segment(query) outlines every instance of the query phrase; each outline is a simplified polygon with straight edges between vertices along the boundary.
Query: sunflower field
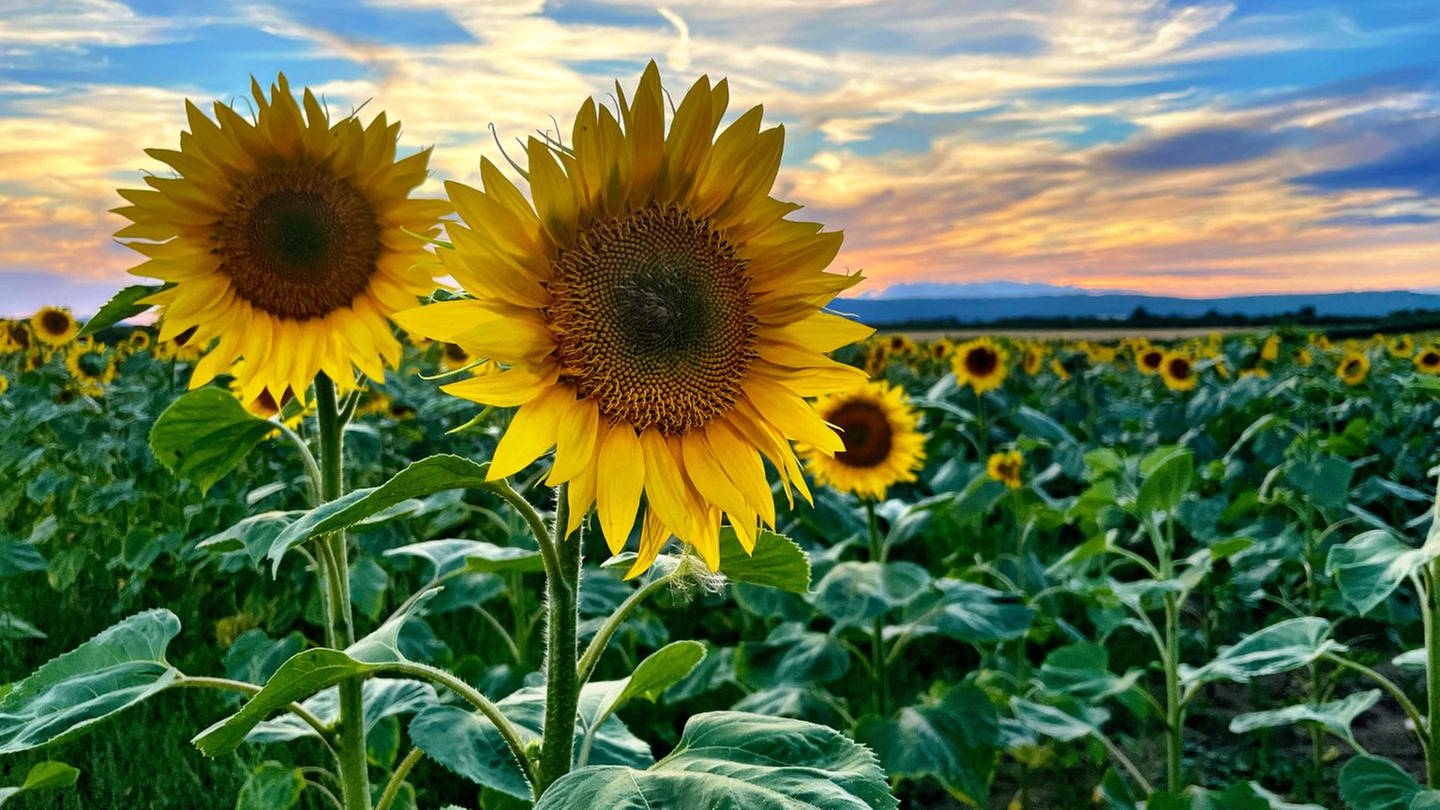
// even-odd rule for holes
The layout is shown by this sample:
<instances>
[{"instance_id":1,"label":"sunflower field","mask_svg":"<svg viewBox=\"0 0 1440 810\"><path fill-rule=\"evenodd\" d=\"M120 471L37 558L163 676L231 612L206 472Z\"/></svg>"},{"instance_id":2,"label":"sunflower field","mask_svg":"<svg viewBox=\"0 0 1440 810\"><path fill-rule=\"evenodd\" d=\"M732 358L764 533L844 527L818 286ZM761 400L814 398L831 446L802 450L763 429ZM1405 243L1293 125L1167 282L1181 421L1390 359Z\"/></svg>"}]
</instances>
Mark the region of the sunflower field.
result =
<instances>
[{"instance_id":1,"label":"sunflower field","mask_svg":"<svg viewBox=\"0 0 1440 810\"><path fill-rule=\"evenodd\" d=\"M1431 469L1440 453L1440 346L1431 335L1359 335L1283 330L1183 340L912 339L855 323L837 297L861 276L828 271L842 238L771 195L785 134L752 108L722 127L729 88L702 78L670 108L653 64L633 90L581 105L568 139L532 137L510 173L483 161L483 189L447 182L445 200L416 199L430 153L396 157L397 122L331 117L310 92L255 84L250 107L190 105L178 148L148 151L172 170L123 191L121 240L143 257L132 272L155 283L127 288L85 324L58 306L0 326L0 805L17 808L457 809L762 808L1440 808L1440 527Z\"/></svg>"}]
</instances>

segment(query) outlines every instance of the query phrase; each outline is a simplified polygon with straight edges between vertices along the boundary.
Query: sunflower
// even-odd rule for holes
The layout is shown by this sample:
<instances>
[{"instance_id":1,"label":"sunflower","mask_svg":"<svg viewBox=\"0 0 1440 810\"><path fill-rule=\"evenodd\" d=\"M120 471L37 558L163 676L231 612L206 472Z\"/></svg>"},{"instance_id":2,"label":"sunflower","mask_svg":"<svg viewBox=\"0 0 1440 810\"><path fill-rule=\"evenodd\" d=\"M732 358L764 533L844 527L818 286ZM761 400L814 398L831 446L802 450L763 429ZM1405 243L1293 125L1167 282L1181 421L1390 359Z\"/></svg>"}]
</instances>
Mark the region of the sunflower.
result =
<instances>
[{"instance_id":1,"label":"sunflower","mask_svg":"<svg viewBox=\"0 0 1440 810\"><path fill-rule=\"evenodd\" d=\"M1278 359L1281 340L1279 335L1272 334L1266 338L1260 349L1260 362L1274 362Z\"/></svg>"},{"instance_id":2,"label":"sunflower","mask_svg":"<svg viewBox=\"0 0 1440 810\"><path fill-rule=\"evenodd\" d=\"M446 342L441 343L440 362L441 368L446 371L456 371L464 369L474 364L476 360L465 348L456 343Z\"/></svg>"},{"instance_id":3,"label":"sunflower","mask_svg":"<svg viewBox=\"0 0 1440 810\"><path fill-rule=\"evenodd\" d=\"M83 338L74 342L65 353L65 364L78 392L94 398L103 395L105 386L113 381L116 371L115 357L104 344Z\"/></svg>"},{"instance_id":4,"label":"sunflower","mask_svg":"<svg viewBox=\"0 0 1440 810\"><path fill-rule=\"evenodd\" d=\"M16 341L12 334L13 322L7 319L0 318L0 355L5 355L17 352L23 348Z\"/></svg>"},{"instance_id":5,"label":"sunflower","mask_svg":"<svg viewBox=\"0 0 1440 810\"><path fill-rule=\"evenodd\" d=\"M1070 371L1065 366L1060 357L1052 357L1050 366L1052 371L1056 377L1063 381L1069 380L1071 376Z\"/></svg>"},{"instance_id":6,"label":"sunflower","mask_svg":"<svg viewBox=\"0 0 1440 810\"><path fill-rule=\"evenodd\" d=\"M987 461L987 474L991 479L1004 484L1008 488L1014 490L1022 487L1023 455L1017 450L993 453Z\"/></svg>"},{"instance_id":7,"label":"sunflower","mask_svg":"<svg viewBox=\"0 0 1440 810\"><path fill-rule=\"evenodd\" d=\"M1409 358L1415 353L1415 344L1411 335L1405 334L1388 341L1387 348L1392 357L1399 358Z\"/></svg>"},{"instance_id":8,"label":"sunflower","mask_svg":"<svg viewBox=\"0 0 1440 810\"><path fill-rule=\"evenodd\" d=\"M79 330L79 326L68 309L59 307L47 306L36 311L30 318L31 331L40 341L51 346L62 346L74 339Z\"/></svg>"},{"instance_id":9,"label":"sunflower","mask_svg":"<svg viewBox=\"0 0 1440 810\"><path fill-rule=\"evenodd\" d=\"M4 395L8 391L9 385L9 379L2 373L0 373L0 395Z\"/></svg>"},{"instance_id":10,"label":"sunflower","mask_svg":"<svg viewBox=\"0 0 1440 810\"><path fill-rule=\"evenodd\" d=\"M1313 355L1309 349L1300 349L1295 356L1296 363L1302 367L1309 367L1313 362Z\"/></svg>"},{"instance_id":11,"label":"sunflower","mask_svg":"<svg viewBox=\"0 0 1440 810\"><path fill-rule=\"evenodd\" d=\"M402 351L385 318L396 310L409 307L434 287L422 236L437 234L437 219L450 209L441 201L408 199L408 193L426 179L429 149L395 161L399 125L380 114L366 127L354 116L333 123L309 89L303 93L303 113L282 73L267 99L259 83L251 80L256 114L253 124L224 103L215 103L213 121L187 101L189 131L181 133L179 150L148 149L148 155L173 167L178 177L146 176L150 189L119 191L130 204L115 210L133 222L116 234L148 259L130 272L166 281L170 286L143 301L161 307L160 342L194 329L188 345L210 349L191 374L190 387L200 387L222 372L241 373L242 400L254 401L267 389L274 399L287 389L302 393L321 371L343 390L354 387L353 365L370 378L383 378L384 364L397 364Z\"/></svg>"},{"instance_id":12,"label":"sunflower","mask_svg":"<svg viewBox=\"0 0 1440 810\"><path fill-rule=\"evenodd\" d=\"M1421 350L1413 357L1413 363L1418 371L1429 374L1435 374L1440 373L1440 348L1432 346Z\"/></svg>"},{"instance_id":13,"label":"sunflower","mask_svg":"<svg viewBox=\"0 0 1440 810\"><path fill-rule=\"evenodd\" d=\"M588 99L579 110L568 148L528 139L529 200L490 163L481 161L484 190L446 184L464 225L446 226L455 247L438 251L445 268L475 298L435 303L397 314L403 329L457 344L508 368L444 386L445 392L488 405L519 408L495 451L488 475L493 480L512 475L555 447L548 484L568 483L571 532L595 504L602 533L615 554L626 545L644 497L639 553L629 577L647 570L671 534L695 549L712 571L719 566L719 528L723 512L747 551L753 548L758 523L774 526L775 511L762 457L769 460L786 486L810 498L791 440L830 454L845 449L840 438L805 400L858 386L866 375L825 355L874 331L821 308L862 276L826 273L843 235L784 217L799 207L768 195L782 155L783 128L761 129L761 107L750 109L714 139L728 99L728 84L701 77L685 95L665 133L665 105L658 69L650 63L632 100L617 86L618 115Z\"/></svg>"},{"instance_id":14,"label":"sunflower","mask_svg":"<svg viewBox=\"0 0 1440 810\"><path fill-rule=\"evenodd\" d=\"M980 337L957 346L951 358L952 368L960 385L968 385L979 395L999 387L1008 374L1008 352L988 337Z\"/></svg>"},{"instance_id":15,"label":"sunflower","mask_svg":"<svg viewBox=\"0 0 1440 810\"><path fill-rule=\"evenodd\" d=\"M1357 351L1351 351L1346 353L1336 369L1336 377L1348 385L1355 386L1364 382L1370 370L1371 362L1367 354Z\"/></svg>"},{"instance_id":16,"label":"sunflower","mask_svg":"<svg viewBox=\"0 0 1440 810\"><path fill-rule=\"evenodd\" d=\"M1165 351L1161 346L1148 345L1138 350L1135 356L1137 369L1145 376L1152 376L1160 371L1165 357Z\"/></svg>"},{"instance_id":17,"label":"sunflower","mask_svg":"<svg viewBox=\"0 0 1440 810\"><path fill-rule=\"evenodd\" d=\"M924 460L924 435L916 430L917 417L910 407L902 390L887 383L876 381L850 391L823 397L814 406L825 421L839 429L845 449L832 455L802 447L802 453L817 482L844 491L879 500L883 499L888 488L895 483L913 481Z\"/></svg>"},{"instance_id":18,"label":"sunflower","mask_svg":"<svg viewBox=\"0 0 1440 810\"><path fill-rule=\"evenodd\" d=\"M1190 355L1179 352L1167 352L1160 368L1160 374L1167 388L1174 391L1188 391L1194 388L1198 381L1196 376L1194 362Z\"/></svg>"},{"instance_id":19,"label":"sunflower","mask_svg":"<svg viewBox=\"0 0 1440 810\"><path fill-rule=\"evenodd\" d=\"M148 349L152 342L149 332L143 329L138 328L131 331L126 340L126 344L128 348L135 352L142 352Z\"/></svg>"},{"instance_id":20,"label":"sunflower","mask_svg":"<svg viewBox=\"0 0 1440 810\"><path fill-rule=\"evenodd\" d=\"M1031 344L1025 347L1021 366L1026 375L1032 377L1038 375L1043 367L1045 356L1045 349L1037 344Z\"/></svg>"},{"instance_id":21,"label":"sunflower","mask_svg":"<svg viewBox=\"0 0 1440 810\"><path fill-rule=\"evenodd\" d=\"M942 362L949 358L954 348L953 342L946 338L939 338L929 343L926 348L926 352L931 360Z\"/></svg>"}]
</instances>

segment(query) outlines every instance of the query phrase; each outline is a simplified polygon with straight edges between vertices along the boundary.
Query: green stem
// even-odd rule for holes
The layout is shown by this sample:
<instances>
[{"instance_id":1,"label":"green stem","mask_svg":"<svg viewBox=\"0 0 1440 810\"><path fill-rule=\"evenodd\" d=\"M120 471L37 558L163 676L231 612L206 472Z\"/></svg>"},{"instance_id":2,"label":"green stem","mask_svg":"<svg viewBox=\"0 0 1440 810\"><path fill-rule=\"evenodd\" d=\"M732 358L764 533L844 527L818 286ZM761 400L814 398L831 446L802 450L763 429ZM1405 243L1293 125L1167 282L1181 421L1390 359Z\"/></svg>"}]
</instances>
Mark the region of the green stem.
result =
<instances>
[{"instance_id":1,"label":"green stem","mask_svg":"<svg viewBox=\"0 0 1440 810\"><path fill-rule=\"evenodd\" d=\"M1351 669L1372 681L1393 698L1406 714L1410 720L1422 751L1428 763L1429 759L1429 748L1424 721L1418 709L1402 689L1392 681L1373 669L1352 660L1328 652L1323 658L1340 666Z\"/></svg>"},{"instance_id":2,"label":"green stem","mask_svg":"<svg viewBox=\"0 0 1440 810\"><path fill-rule=\"evenodd\" d=\"M647 598L668 585L673 574L657 578L634 591L607 620L586 648L580 659L578 667L578 681L582 687L589 679L608 645L609 641L635 607Z\"/></svg>"},{"instance_id":3,"label":"green stem","mask_svg":"<svg viewBox=\"0 0 1440 810\"><path fill-rule=\"evenodd\" d=\"M878 616L873 619L871 630L871 665L876 713L881 718L888 717L888 684L883 637L884 622L882 616ZM865 506L867 521L867 535L870 560L875 563L883 563L883 552L876 520L874 500L866 499Z\"/></svg>"},{"instance_id":4,"label":"green stem","mask_svg":"<svg viewBox=\"0 0 1440 810\"><path fill-rule=\"evenodd\" d=\"M546 700L538 783L535 792L537 798L555 781L570 771L573 762L575 729L580 683L578 676L578 593L582 538L578 535L567 540L564 535L568 516L568 497L564 485L557 490L556 523L552 547L558 566L547 575ZM545 539L537 536L537 541L544 545Z\"/></svg>"},{"instance_id":5,"label":"green stem","mask_svg":"<svg viewBox=\"0 0 1440 810\"><path fill-rule=\"evenodd\" d=\"M424 756L424 752L418 748L413 748L399 764L392 774L383 792L375 810L390 810L398 796L405 779L413 768Z\"/></svg>"},{"instance_id":6,"label":"green stem","mask_svg":"<svg viewBox=\"0 0 1440 810\"><path fill-rule=\"evenodd\" d=\"M1166 654L1163 662L1166 692L1167 740L1167 788L1173 792L1181 790L1181 763L1183 740L1183 708L1179 692L1178 663L1178 615L1174 593L1165 593L1165 628Z\"/></svg>"},{"instance_id":7,"label":"green stem","mask_svg":"<svg viewBox=\"0 0 1440 810\"><path fill-rule=\"evenodd\" d=\"M371 801L366 756L366 733L363 710L363 678L355 677L339 683L339 727L340 735L339 764L344 810L370 810ZM321 494L326 502L338 499L344 493L343 440L344 425L334 384L323 372L315 378L320 450ZM348 544L344 531L337 531L319 541L329 562L327 588L329 597L328 632L332 646L343 649L353 644L355 639L348 574Z\"/></svg>"},{"instance_id":8,"label":"green stem","mask_svg":"<svg viewBox=\"0 0 1440 810\"><path fill-rule=\"evenodd\" d=\"M1424 621L1425 639L1427 654L1427 722L1426 726L1427 748L1427 786L1433 789L1440 788L1440 621L1436 621L1440 614L1440 564L1433 560L1427 567L1428 574L1427 593L1422 595L1424 599L1422 613Z\"/></svg>"}]
</instances>

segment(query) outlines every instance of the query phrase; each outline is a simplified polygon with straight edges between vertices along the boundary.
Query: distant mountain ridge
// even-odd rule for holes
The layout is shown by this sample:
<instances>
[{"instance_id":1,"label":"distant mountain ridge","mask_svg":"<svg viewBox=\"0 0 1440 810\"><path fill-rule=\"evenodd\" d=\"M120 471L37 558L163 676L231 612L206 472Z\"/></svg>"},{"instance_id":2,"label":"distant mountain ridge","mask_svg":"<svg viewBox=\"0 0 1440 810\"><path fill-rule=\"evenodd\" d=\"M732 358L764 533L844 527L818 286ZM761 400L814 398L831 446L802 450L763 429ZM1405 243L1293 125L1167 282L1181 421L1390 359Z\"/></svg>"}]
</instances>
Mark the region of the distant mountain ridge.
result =
<instances>
[{"instance_id":1,"label":"distant mountain ridge","mask_svg":"<svg viewBox=\"0 0 1440 810\"><path fill-rule=\"evenodd\" d=\"M841 298L832 303L831 309L853 315L870 325L890 326L939 321L981 325L1003 319L1091 318L1099 320L1123 320L1142 307L1150 316L1196 318L1212 313L1259 318L1295 312L1310 306L1317 315L1345 317L1381 317L1403 310L1440 310L1440 295L1408 291L1397 291L1264 295L1206 298L1185 298L1129 294L1095 294L1075 293L1007 296L872 298Z\"/></svg>"}]
</instances>

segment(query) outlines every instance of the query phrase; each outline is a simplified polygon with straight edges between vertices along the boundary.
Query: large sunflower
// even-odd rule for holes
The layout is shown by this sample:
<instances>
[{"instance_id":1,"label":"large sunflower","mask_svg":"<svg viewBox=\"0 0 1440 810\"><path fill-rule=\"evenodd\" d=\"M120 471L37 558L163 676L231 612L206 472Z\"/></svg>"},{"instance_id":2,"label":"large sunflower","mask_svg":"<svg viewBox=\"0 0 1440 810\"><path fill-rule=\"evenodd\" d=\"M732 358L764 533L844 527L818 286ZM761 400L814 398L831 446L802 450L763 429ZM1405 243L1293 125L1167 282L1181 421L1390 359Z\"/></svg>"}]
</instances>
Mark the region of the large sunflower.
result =
<instances>
[{"instance_id":1,"label":"large sunflower","mask_svg":"<svg viewBox=\"0 0 1440 810\"><path fill-rule=\"evenodd\" d=\"M30 319L31 331L40 341L51 346L64 346L74 339L80 328L68 309L50 306L45 306L33 313Z\"/></svg>"},{"instance_id":2,"label":"large sunflower","mask_svg":"<svg viewBox=\"0 0 1440 810\"><path fill-rule=\"evenodd\" d=\"M169 287L145 300L161 307L161 343L193 329L187 344L203 348L218 340L195 368L189 384L198 388L223 371L240 375L244 401L254 401L266 389L277 400L287 388L301 393L322 370L343 390L354 385L353 365L370 378L383 378L384 363L396 364L402 351L385 318L434 289L421 235L437 234L436 220L449 209L443 201L409 199L407 194L426 178L429 149L395 161L399 123L389 123L382 112L366 127L353 115L333 123L309 89L303 93L303 113L282 74L267 99L259 84L251 80L257 114L252 124L227 105L216 102L213 121L187 101L189 131L181 134L179 151L154 149L147 153L176 169L177 177L146 176L150 189L118 192L132 204L115 210L133 222L116 234L148 259L131 272L169 282Z\"/></svg>"},{"instance_id":3,"label":"large sunflower","mask_svg":"<svg viewBox=\"0 0 1440 810\"><path fill-rule=\"evenodd\" d=\"M819 399L815 407L825 421L839 429L845 449L832 455L807 448L802 449L807 465L819 483L879 500L884 498L886 490L895 483L914 480L924 458L924 436L916 430L917 417L908 404L902 389L877 380L853 390Z\"/></svg>"},{"instance_id":4,"label":"large sunflower","mask_svg":"<svg viewBox=\"0 0 1440 810\"><path fill-rule=\"evenodd\" d=\"M956 347L952 356L952 368L959 384L971 386L977 395L999 387L1008 374L1008 353L1003 347L987 337L981 337L962 344Z\"/></svg>"},{"instance_id":5,"label":"large sunflower","mask_svg":"<svg viewBox=\"0 0 1440 810\"><path fill-rule=\"evenodd\" d=\"M775 513L761 455L769 459L785 484L810 497L790 440L830 453L844 449L840 438L803 399L853 387L865 380L863 372L827 358L825 353L869 335L872 329L820 309L861 277L824 272L841 245L841 233L820 231L821 225L784 218L799 207L768 196L782 156L783 128L760 129L761 107L754 107L714 138L727 103L728 84L703 77L685 95L666 134L660 75L653 63L646 68L632 101L617 85L618 115L588 99L577 113L569 148L556 148L532 137L527 145L530 203L488 160L481 163L484 191L453 183L446 185L465 225L448 228L455 249L439 251L447 271L475 297L403 311L395 319L408 331L459 344L475 355L503 363L507 370L443 386L452 395L518 411L494 453L489 478L512 476L554 446L557 452L547 482L568 484L572 531L594 503L608 546L618 553L630 535L643 494L646 506L634 576L648 568L671 533L696 549L712 570L719 566L719 524L723 511L746 549L752 548L758 523L774 525Z\"/></svg>"}]
</instances>

